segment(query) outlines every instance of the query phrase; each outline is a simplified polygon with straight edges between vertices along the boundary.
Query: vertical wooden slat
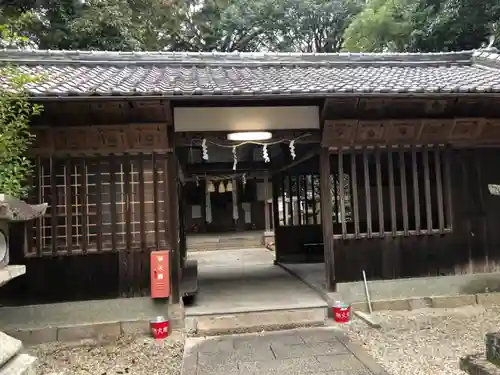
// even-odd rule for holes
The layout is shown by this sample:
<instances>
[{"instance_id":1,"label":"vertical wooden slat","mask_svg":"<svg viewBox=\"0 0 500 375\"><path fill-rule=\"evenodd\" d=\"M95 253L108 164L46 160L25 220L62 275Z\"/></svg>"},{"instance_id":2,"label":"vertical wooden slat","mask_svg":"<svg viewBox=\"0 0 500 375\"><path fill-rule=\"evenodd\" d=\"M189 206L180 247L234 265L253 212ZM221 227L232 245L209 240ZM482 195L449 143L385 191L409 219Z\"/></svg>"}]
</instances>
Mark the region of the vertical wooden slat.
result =
<instances>
[{"instance_id":1,"label":"vertical wooden slat","mask_svg":"<svg viewBox=\"0 0 500 375\"><path fill-rule=\"evenodd\" d=\"M446 217L445 224L448 229L452 229L453 225L452 199L451 176L451 149L447 148L444 155L445 160L444 167L445 168L444 175L445 180L446 198Z\"/></svg>"},{"instance_id":2,"label":"vertical wooden slat","mask_svg":"<svg viewBox=\"0 0 500 375\"><path fill-rule=\"evenodd\" d=\"M282 206L282 210L283 226L287 226L287 207L285 190L286 188L286 184L285 182L286 176L284 172L282 172L279 176L279 180L281 191Z\"/></svg>"},{"instance_id":3,"label":"vertical wooden slat","mask_svg":"<svg viewBox=\"0 0 500 375\"><path fill-rule=\"evenodd\" d=\"M88 209L88 203L87 170L87 164L85 158L81 158L78 168L79 170L79 192L80 208L82 215L82 224L81 228L82 232L82 250L85 255L88 249L89 243L89 236L88 238L89 231L87 211Z\"/></svg>"},{"instance_id":4,"label":"vertical wooden slat","mask_svg":"<svg viewBox=\"0 0 500 375\"><path fill-rule=\"evenodd\" d=\"M41 201L45 198L43 195L42 187L44 184L42 172L42 165L40 156L35 157L35 167L34 165L35 172L34 187L35 185L36 202L34 203L38 204L45 203ZM42 255L42 246L43 248L42 239L42 222L43 218L39 218L35 220L36 229L35 234L35 243L37 255L40 256ZM34 250L30 248L29 251ZM53 237L53 242L55 239Z\"/></svg>"},{"instance_id":5,"label":"vertical wooden slat","mask_svg":"<svg viewBox=\"0 0 500 375\"><path fill-rule=\"evenodd\" d=\"M316 175L312 174L314 175L311 175L311 183L312 203L313 223L313 224L317 224L318 222L316 202Z\"/></svg>"},{"instance_id":6,"label":"vertical wooden slat","mask_svg":"<svg viewBox=\"0 0 500 375\"><path fill-rule=\"evenodd\" d=\"M419 182L417 156L417 149L413 147L412 152L412 164L413 186L414 212L415 220L415 225L416 235L420 234L421 228L420 205Z\"/></svg>"},{"instance_id":7,"label":"vertical wooden slat","mask_svg":"<svg viewBox=\"0 0 500 375\"><path fill-rule=\"evenodd\" d=\"M165 182L164 191L165 189L165 200L166 217L171 255L171 265L170 269L171 273L171 303L179 303L182 296L181 293L181 262L179 254L178 227L179 229L178 206L179 202L177 193L178 189L178 163L175 153L168 154L168 155L163 164L165 168L164 172Z\"/></svg>"},{"instance_id":8,"label":"vertical wooden slat","mask_svg":"<svg viewBox=\"0 0 500 375\"><path fill-rule=\"evenodd\" d=\"M406 167L405 153L404 149L400 148L399 153L400 170L401 188L402 209L403 221L403 225L404 235L407 236L409 235L409 224L408 203L407 190Z\"/></svg>"},{"instance_id":9,"label":"vertical wooden slat","mask_svg":"<svg viewBox=\"0 0 500 375\"><path fill-rule=\"evenodd\" d=\"M358 197L357 174L357 165L356 158L357 154L354 150L350 155L351 163L351 190L353 201L353 208L354 224L355 238L359 238L360 231L359 216L359 201Z\"/></svg>"},{"instance_id":10,"label":"vertical wooden slat","mask_svg":"<svg viewBox=\"0 0 500 375\"><path fill-rule=\"evenodd\" d=\"M296 201L297 203L296 208L298 212L297 213L297 217L298 223L295 223L301 226L302 224L302 219L301 200L300 190L301 182L300 184L301 179L301 175L297 175L294 177L296 184L295 183L296 189L296 196L297 200Z\"/></svg>"},{"instance_id":11,"label":"vertical wooden slat","mask_svg":"<svg viewBox=\"0 0 500 375\"><path fill-rule=\"evenodd\" d=\"M288 176L288 187L289 207L289 213L288 211L289 217L289 221L288 225L294 226L293 225L295 224L294 219L294 214L293 199L292 180L292 176L290 173Z\"/></svg>"},{"instance_id":12,"label":"vertical wooden slat","mask_svg":"<svg viewBox=\"0 0 500 375\"><path fill-rule=\"evenodd\" d=\"M438 218L439 226L439 232L444 233L445 222L444 213L443 187L442 179L441 158L439 146L434 149L434 159L436 179L437 201Z\"/></svg>"},{"instance_id":13,"label":"vertical wooden slat","mask_svg":"<svg viewBox=\"0 0 500 375\"><path fill-rule=\"evenodd\" d=\"M171 195L175 193L177 197L177 193L173 191L174 188L177 192L178 187L177 180L177 164L173 155L161 155L162 161L164 181L163 179L164 189L164 197L163 195L164 202L163 209L168 213L170 209L174 211L171 213L172 217L164 214L164 229L165 243L169 245L171 250L177 246L177 239L178 229L176 226L172 227L170 220L175 220L177 223L178 207L178 199L173 200L174 207L167 206L172 203L171 200L172 196ZM232 182L236 191L236 182L234 179Z\"/></svg>"},{"instance_id":14,"label":"vertical wooden slat","mask_svg":"<svg viewBox=\"0 0 500 375\"><path fill-rule=\"evenodd\" d=\"M332 209L332 204L330 184L330 151L326 148L322 148L320 152L320 200L322 220L323 238L324 248L325 268L327 287L330 290L335 290L335 269L333 232Z\"/></svg>"},{"instance_id":15,"label":"vertical wooden slat","mask_svg":"<svg viewBox=\"0 0 500 375\"><path fill-rule=\"evenodd\" d=\"M154 228L155 246L155 250L159 250L160 246L159 229L159 206L158 202L159 198L158 183L157 162L157 158L156 154L152 154L153 176L153 189L154 211Z\"/></svg>"},{"instance_id":16,"label":"vertical wooden slat","mask_svg":"<svg viewBox=\"0 0 500 375\"><path fill-rule=\"evenodd\" d=\"M115 155L110 155L109 159L110 193L110 202L111 224L111 242L113 251L118 251L117 242L117 221L118 217L117 212L117 202L116 179L116 171L117 165Z\"/></svg>"},{"instance_id":17,"label":"vertical wooden slat","mask_svg":"<svg viewBox=\"0 0 500 375\"><path fill-rule=\"evenodd\" d=\"M68 156L65 161L65 201L66 223L66 244L68 253L71 253L73 249L73 237L72 233L73 229L73 201L72 197L73 193L72 188L73 183L72 178L73 178L72 173L75 165Z\"/></svg>"},{"instance_id":18,"label":"vertical wooden slat","mask_svg":"<svg viewBox=\"0 0 500 375\"><path fill-rule=\"evenodd\" d=\"M393 154L392 149L387 149L388 160L388 164L389 186L390 201L391 219L391 227L392 235L396 237L397 232L396 211L395 193L394 174L394 169Z\"/></svg>"},{"instance_id":19,"label":"vertical wooden slat","mask_svg":"<svg viewBox=\"0 0 500 375\"><path fill-rule=\"evenodd\" d=\"M424 176L424 181L426 209L427 229L429 235L432 230L433 225L432 220L432 209L430 177L429 162L429 151L427 147L424 147L423 152Z\"/></svg>"},{"instance_id":20,"label":"vertical wooden slat","mask_svg":"<svg viewBox=\"0 0 500 375\"><path fill-rule=\"evenodd\" d=\"M145 218L146 214L145 205L145 192L144 169L144 156L141 152L138 157L138 167L139 189L139 195L140 203L139 201L140 227L140 244L141 250L145 250L147 246L146 231Z\"/></svg>"},{"instance_id":21,"label":"vertical wooden slat","mask_svg":"<svg viewBox=\"0 0 500 375\"><path fill-rule=\"evenodd\" d=\"M341 217L342 223L342 237L345 239L347 235L346 216L345 198L345 194L344 183L345 185L344 176L343 155L343 151L339 149L338 158L338 165L340 196Z\"/></svg>"},{"instance_id":22,"label":"vertical wooden slat","mask_svg":"<svg viewBox=\"0 0 500 375\"><path fill-rule=\"evenodd\" d=\"M281 174L276 174L272 176L272 193L273 197L272 202L272 208L273 210L272 219L274 223L274 231L277 231L278 226L281 226L279 214L279 193L282 187L282 183ZM277 245L275 249L278 249ZM276 243L276 238L275 241Z\"/></svg>"},{"instance_id":23,"label":"vertical wooden slat","mask_svg":"<svg viewBox=\"0 0 500 375\"><path fill-rule=\"evenodd\" d=\"M340 220L339 199L339 180L338 173L334 173L336 174L333 174L333 178L334 190L333 188L334 193L334 197L333 201L334 207L333 213L335 216L337 225L339 222L340 224Z\"/></svg>"},{"instance_id":24,"label":"vertical wooden slat","mask_svg":"<svg viewBox=\"0 0 500 375\"><path fill-rule=\"evenodd\" d=\"M465 235L467 244L468 256L468 270L471 275L473 272L473 253L472 249L473 245L473 241L472 236L476 235L474 234L472 228L472 219L474 211L472 207L473 206L472 202L466 201L464 200L470 198L471 194L471 189L469 172L470 168L470 162L469 158L470 154L462 150L461 153L460 163L459 163L461 171L461 196L464 201L464 213L463 211L465 224L467 230Z\"/></svg>"},{"instance_id":25,"label":"vertical wooden slat","mask_svg":"<svg viewBox=\"0 0 500 375\"><path fill-rule=\"evenodd\" d=\"M131 226L132 218L132 213L131 200L133 192L131 182L131 163L129 155L124 155L122 160L123 170L123 188L125 204L125 210L124 214L125 218L125 235L126 247L127 251L130 251L132 247L132 224Z\"/></svg>"},{"instance_id":26,"label":"vertical wooden slat","mask_svg":"<svg viewBox=\"0 0 500 375\"><path fill-rule=\"evenodd\" d=\"M302 175L304 192L303 196L304 202L304 206L303 211L304 220L303 224L307 225L309 222L309 218L308 213L309 215L308 204L308 181L307 176L309 175ZM266 201L266 211L268 214L268 204Z\"/></svg>"},{"instance_id":27,"label":"vertical wooden slat","mask_svg":"<svg viewBox=\"0 0 500 375\"><path fill-rule=\"evenodd\" d=\"M371 199L370 180L369 169L368 150L364 150L363 155L364 180L365 190L365 202L366 208L367 230L367 234L368 238L372 238L372 226Z\"/></svg>"},{"instance_id":28,"label":"vertical wooden slat","mask_svg":"<svg viewBox=\"0 0 500 375\"><path fill-rule=\"evenodd\" d=\"M57 180L57 160L52 156L50 160L50 164L51 172L50 170L51 196L51 227L52 247L52 251L54 255L57 253L57 241L58 243L57 234L58 215L57 208L58 201Z\"/></svg>"},{"instance_id":29,"label":"vertical wooden slat","mask_svg":"<svg viewBox=\"0 0 500 375\"><path fill-rule=\"evenodd\" d=\"M382 180L381 161L381 154L380 149L376 149L375 153L376 171L377 196L378 215L379 229L380 236L384 236L385 232L384 213L383 190Z\"/></svg>"},{"instance_id":30,"label":"vertical wooden slat","mask_svg":"<svg viewBox=\"0 0 500 375\"><path fill-rule=\"evenodd\" d=\"M487 184L483 184L483 172L481 164L481 160L480 155L476 152L474 155L474 166L476 171L477 179L476 181L478 194L479 202L478 202L480 215L477 217L481 231L482 242L483 244L484 258L485 266L488 267L489 265L490 243L488 233L488 221L486 216L487 208L485 207L484 190L487 189Z\"/></svg>"},{"instance_id":31,"label":"vertical wooden slat","mask_svg":"<svg viewBox=\"0 0 500 375\"><path fill-rule=\"evenodd\" d=\"M96 221L97 229L96 234L97 238L97 252L102 252L102 243L103 241L102 230L101 230L103 222L102 217L102 172L101 170L102 166L102 162L99 157L96 161L96 167L95 171L96 175L95 177L96 191L96 197L95 201L96 207Z\"/></svg>"}]
</instances>

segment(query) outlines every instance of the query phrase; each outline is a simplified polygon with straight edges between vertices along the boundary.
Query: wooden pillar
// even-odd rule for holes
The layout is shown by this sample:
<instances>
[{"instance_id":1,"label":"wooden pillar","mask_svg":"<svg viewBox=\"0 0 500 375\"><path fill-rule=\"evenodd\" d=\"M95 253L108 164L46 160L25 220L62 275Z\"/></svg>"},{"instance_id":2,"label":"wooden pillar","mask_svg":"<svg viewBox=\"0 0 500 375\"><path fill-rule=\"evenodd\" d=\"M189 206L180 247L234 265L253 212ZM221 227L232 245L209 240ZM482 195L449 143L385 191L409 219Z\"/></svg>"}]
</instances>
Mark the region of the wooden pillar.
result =
<instances>
[{"instance_id":1,"label":"wooden pillar","mask_svg":"<svg viewBox=\"0 0 500 375\"><path fill-rule=\"evenodd\" d=\"M335 279L334 256L333 226L332 213L332 196L330 188L330 153L328 148L321 148L320 155L320 201L323 237L325 267L326 285L329 291L335 291L336 287Z\"/></svg>"},{"instance_id":2,"label":"wooden pillar","mask_svg":"<svg viewBox=\"0 0 500 375\"><path fill-rule=\"evenodd\" d=\"M267 171L264 177L264 203L265 211L265 232L270 232L271 230L271 221L270 214L269 205L268 201L270 197L269 196L269 181L268 174Z\"/></svg>"},{"instance_id":3,"label":"wooden pillar","mask_svg":"<svg viewBox=\"0 0 500 375\"><path fill-rule=\"evenodd\" d=\"M166 162L166 182L167 200L166 204L167 212L167 226L169 242L169 248L171 252L170 260L171 290L170 302L173 304L179 304L181 297L181 261L179 245L179 211L178 206L179 202L178 187L179 189L178 174L178 164L174 148L174 151L169 153ZM169 135L173 133L169 131ZM169 139L173 139L173 137L169 137Z\"/></svg>"}]
</instances>

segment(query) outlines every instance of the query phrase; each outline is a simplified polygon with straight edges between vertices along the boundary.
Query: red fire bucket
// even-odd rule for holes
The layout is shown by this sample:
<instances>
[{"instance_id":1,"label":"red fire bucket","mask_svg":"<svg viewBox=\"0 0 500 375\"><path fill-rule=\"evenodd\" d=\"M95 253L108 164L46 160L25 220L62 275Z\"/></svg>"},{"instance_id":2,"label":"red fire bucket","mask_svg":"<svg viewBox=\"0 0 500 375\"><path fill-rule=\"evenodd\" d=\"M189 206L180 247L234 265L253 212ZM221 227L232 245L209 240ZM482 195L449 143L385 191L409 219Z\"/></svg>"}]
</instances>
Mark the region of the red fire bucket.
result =
<instances>
[{"instance_id":1,"label":"red fire bucket","mask_svg":"<svg viewBox=\"0 0 500 375\"><path fill-rule=\"evenodd\" d=\"M332 311L333 311L333 315L335 322L340 323L349 323L350 321L351 310L351 306L347 304L343 303L337 301L333 306Z\"/></svg>"},{"instance_id":2,"label":"red fire bucket","mask_svg":"<svg viewBox=\"0 0 500 375\"><path fill-rule=\"evenodd\" d=\"M152 336L156 339L164 339L168 337L169 333L169 320L162 316L158 316L150 321L150 325Z\"/></svg>"}]
</instances>

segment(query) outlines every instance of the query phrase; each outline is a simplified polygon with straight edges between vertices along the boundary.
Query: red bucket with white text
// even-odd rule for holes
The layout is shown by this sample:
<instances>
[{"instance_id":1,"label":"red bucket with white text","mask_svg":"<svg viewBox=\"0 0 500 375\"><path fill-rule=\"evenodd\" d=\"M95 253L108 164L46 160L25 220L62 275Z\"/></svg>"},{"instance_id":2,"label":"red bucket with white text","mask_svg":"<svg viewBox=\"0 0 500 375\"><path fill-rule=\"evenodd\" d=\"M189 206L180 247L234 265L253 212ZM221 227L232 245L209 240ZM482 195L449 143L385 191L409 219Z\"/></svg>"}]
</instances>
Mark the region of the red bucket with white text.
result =
<instances>
[{"instance_id":1,"label":"red bucket with white text","mask_svg":"<svg viewBox=\"0 0 500 375\"><path fill-rule=\"evenodd\" d=\"M158 316L150 321L150 325L152 336L156 339L164 339L168 337L169 333L169 320L162 316Z\"/></svg>"},{"instance_id":2,"label":"red bucket with white text","mask_svg":"<svg viewBox=\"0 0 500 375\"><path fill-rule=\"evenodd\" d=\"M333 305L332 309L333 315L335 322L340 323L348 323L350 322L351 312L351 306L347 304L338 301Z\"/></svg>"}]
</instances>

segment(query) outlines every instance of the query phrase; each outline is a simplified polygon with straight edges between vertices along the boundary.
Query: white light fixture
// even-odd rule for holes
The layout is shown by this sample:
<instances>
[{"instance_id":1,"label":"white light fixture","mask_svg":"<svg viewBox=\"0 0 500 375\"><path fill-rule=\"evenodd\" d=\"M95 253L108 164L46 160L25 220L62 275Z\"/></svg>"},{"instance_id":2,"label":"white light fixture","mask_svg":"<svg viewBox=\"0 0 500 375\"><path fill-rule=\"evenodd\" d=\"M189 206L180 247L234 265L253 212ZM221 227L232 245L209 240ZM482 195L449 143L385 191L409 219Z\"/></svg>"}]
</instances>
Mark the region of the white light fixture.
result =
<instances>
[{"instance_id":1,"label":"white light fixture","mask_svg":"<svg viewBox=\"0 0 500 375\"><path fill-rule=\"evenodd\" d=\"M237 133L229 133L227 137L229 141L257 141L268 140L272 138L272 133L268 132L239 132Z\"/></svg>"}]
</instances>

